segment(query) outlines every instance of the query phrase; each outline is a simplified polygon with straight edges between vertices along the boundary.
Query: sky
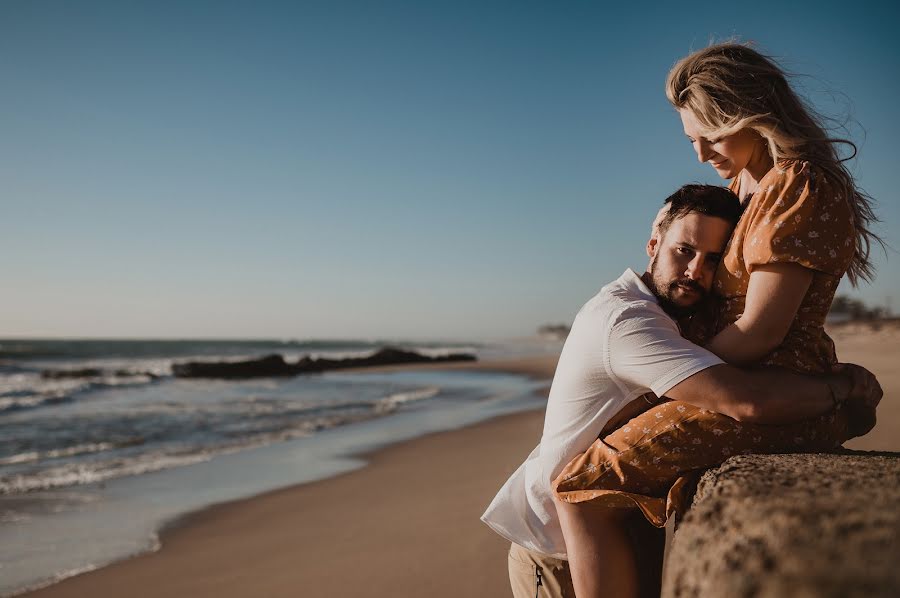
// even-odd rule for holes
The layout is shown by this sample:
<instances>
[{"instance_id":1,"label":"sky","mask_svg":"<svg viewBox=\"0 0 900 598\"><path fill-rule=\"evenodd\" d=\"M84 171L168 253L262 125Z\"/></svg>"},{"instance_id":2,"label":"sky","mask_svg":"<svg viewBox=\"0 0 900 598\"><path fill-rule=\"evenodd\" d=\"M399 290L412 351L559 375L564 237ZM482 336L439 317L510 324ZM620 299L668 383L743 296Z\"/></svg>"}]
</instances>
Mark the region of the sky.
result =
<instances>
[{"instance_id":1,"label":"sky","mask_svg":"<svg viewBox=\"0 0 900 598\"><path fill-rule=\"evenodd\" d=\"M848 134L861 148L850 166L860 185L876 199L880 233L897 249L900 208L889 182L900 165L900 121L895 108L900 92L900 39L895 34L900 8L884 2L755 2L746 10L723 4L630 2L614 8L602 2L366 1L353 2L5 0L0 12L0 337L155 338L330 338L487 339L530 335L541 323L570 322L583 303L629 267L643 272L648 227L663 198L688 181L723 184L709 165L699 163L664 92L665 75L676 60L715 41L736 37L779 59L820 112L848 121ZM854 290L844 281L839 292L900 311L900 254L876 250L877 279Z\"/></svg>"}]
</instances>

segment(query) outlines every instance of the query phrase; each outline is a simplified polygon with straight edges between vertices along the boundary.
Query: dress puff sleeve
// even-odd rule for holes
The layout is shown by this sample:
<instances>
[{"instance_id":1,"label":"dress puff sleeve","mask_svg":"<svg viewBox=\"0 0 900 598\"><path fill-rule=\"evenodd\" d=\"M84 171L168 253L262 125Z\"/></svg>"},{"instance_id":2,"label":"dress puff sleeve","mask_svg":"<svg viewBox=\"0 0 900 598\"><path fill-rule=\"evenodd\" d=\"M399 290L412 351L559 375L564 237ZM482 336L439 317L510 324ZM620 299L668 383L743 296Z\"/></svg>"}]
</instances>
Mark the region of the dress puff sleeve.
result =
<instances>
[{"instance_id":1,"label":"dress puff sleeve","mask_svg":"<svg viewBox=\"0 0 900 598\"><path fill-rule=\"evenodd\" d=\"M747 270L752 273L755 267L772 263L795 263L810 269L841 277L849 266L855 249L854 242L855 230L850 209L844 197L836 193L820 171L806 161L794 161L780 164L754 195L752 210L743 248L743 257Z\"/></svg>"}]
</instances>

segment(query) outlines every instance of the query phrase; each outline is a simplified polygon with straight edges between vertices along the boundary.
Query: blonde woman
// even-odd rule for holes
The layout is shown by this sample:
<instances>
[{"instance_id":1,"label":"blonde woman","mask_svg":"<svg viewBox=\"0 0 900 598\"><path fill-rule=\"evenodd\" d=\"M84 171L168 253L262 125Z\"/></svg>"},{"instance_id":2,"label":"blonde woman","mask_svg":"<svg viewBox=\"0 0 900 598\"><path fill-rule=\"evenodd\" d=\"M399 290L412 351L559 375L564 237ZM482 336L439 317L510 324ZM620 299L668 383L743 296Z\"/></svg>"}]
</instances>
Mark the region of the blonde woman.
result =
<instances>
[{"instance_id":1,"label":"blonde woman","mask_svg":"<svg viewBox=\"0 0 900 598\"><path fill-rule=\"evenodd\" d=\"M875 220L870 197L860 190L838 154L838 145L851 143L829 137L819 120L791 88L784 73L774 61L746 45L727 43L704 48L679 61L668 74L666 92L700 161L710 164L741 200L745 209L716 272L714 288L721 302L697 329L711 332L697 340L728 363L744 366L777 366L809 374L830 372L838 365L834 345L822 327L840 280L845 274L854 285L873 276L870 248L881 241L870 229ZM590 533L608 523L603 507L638 506L651 523L661 528L672 513L682 510L682 493L691 475L739 453L799 452L832 448L874 426L874 403L853 414L839 404L826 416L791 426L754 426L693 406L682 396L680 401L664 401L596 443L569 464L554 484L574 585L580 598L596 595L610 574L602 534Z\"/></svg>"}]
</instances>

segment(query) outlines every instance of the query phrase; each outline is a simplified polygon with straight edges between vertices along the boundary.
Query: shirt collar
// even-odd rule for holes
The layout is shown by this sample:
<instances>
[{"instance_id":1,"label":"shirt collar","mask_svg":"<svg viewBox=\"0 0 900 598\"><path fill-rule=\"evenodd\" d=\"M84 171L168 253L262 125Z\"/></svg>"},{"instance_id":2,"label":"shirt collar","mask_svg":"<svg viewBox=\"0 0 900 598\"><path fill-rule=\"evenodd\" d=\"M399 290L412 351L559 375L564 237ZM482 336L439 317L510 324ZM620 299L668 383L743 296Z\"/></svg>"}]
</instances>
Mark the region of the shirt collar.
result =
<instances>
[{"instance_id":1,"label":"shirt collar","mask_svg":"<svg viewBox=\"0 0 900 598\"><path fill-rule=\"evenodd\" d=\"M637 295L644 299L657 303L658 303L658 300L654 293L649 289L640 276L635 271L629 268L620 276L620 281Z\"/></svg>"}]
</instances>

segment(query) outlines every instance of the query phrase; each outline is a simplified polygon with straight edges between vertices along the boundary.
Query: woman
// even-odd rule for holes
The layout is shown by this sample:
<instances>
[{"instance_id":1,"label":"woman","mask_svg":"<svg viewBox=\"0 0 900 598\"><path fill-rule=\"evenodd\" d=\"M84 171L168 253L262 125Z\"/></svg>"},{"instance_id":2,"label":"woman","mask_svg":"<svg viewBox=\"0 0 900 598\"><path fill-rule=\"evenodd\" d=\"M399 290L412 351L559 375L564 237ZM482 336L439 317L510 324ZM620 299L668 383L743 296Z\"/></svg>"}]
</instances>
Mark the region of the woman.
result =
<instances>
[{"instance_id":1,"label":"woman","mask_svg":"<svg viewBox=\"0 0 900 598\"><path fill-rule=\"evenodd\" d=\"M700 161L709 163L741 199L745 209L717 271L714 287L721 300L713 314L694 328L711 330L704 345L730 364L780 366L807 373L826 373L838 365L833 344L822 327L841 277L846 274L854 285L873 276L870 247L881 240L869 229L875 220L870 198L858 188L835 148L846 141L830 138L813 113L791 89L783 72L773 61L747 46L727 42L701 50L679 61L669 73L666 86L668 99L679 113L686 133ZM840 408L816 420L792 426L752 426L678 402L666 402L642 414L572 461L554 483L576 589L581 597L604 585L597 577L603 555L603 539L586 528L594 522L609 525L601 507L638 506L650 522L661 528L670 514L682 510L682 492L694 471L716 465L735 453L793 452L831 449L862 430L849 430L847 414ZM569 503L585 503L574 518Z\"/></svg>"}]
</instances>

